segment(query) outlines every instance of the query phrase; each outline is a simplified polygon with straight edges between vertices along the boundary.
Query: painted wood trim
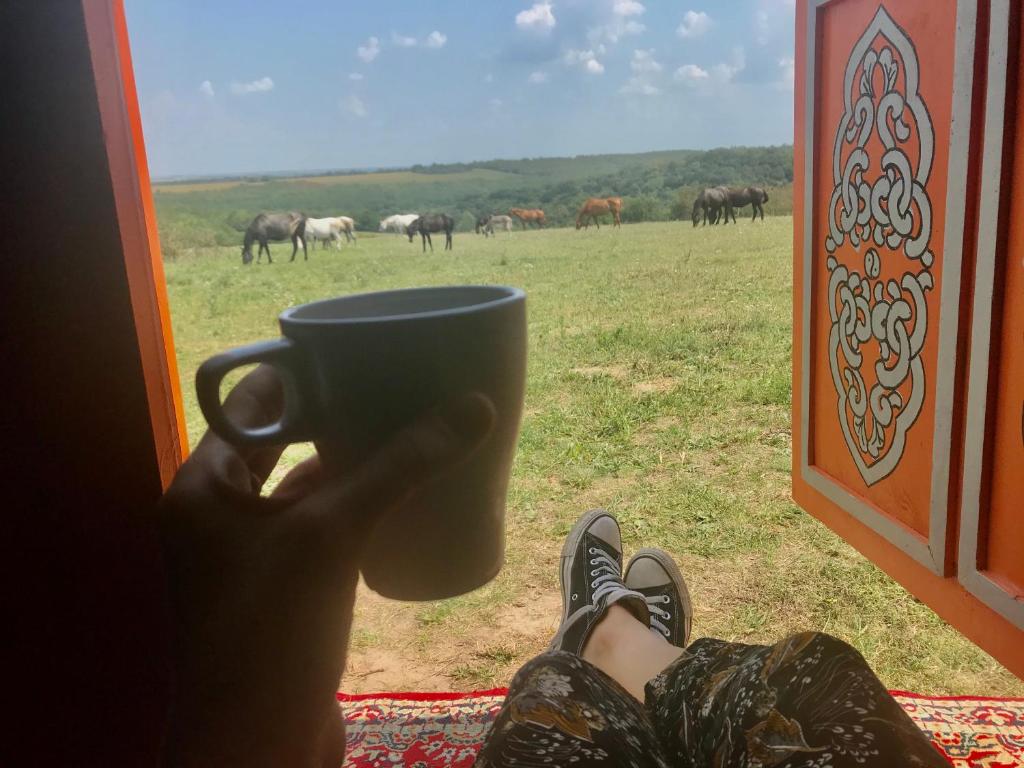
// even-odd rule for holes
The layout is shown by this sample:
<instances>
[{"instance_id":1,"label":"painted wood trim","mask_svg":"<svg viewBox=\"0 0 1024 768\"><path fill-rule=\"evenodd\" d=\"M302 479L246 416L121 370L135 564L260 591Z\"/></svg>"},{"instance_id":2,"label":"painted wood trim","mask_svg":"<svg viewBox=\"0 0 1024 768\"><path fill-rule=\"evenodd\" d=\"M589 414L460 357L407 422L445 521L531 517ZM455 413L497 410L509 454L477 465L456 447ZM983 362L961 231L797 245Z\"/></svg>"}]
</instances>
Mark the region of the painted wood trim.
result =
<instances>
[{"instance_id":1,"label":"painted wood trim","mask_svg":"<svg viewBox=\"0 0 1024 768\"><path fill-rule=\"evenodd\" d=\"M935 398L935 433L932 450L931 502L929 512L929 535L927 539L885 514L869 502L813 467L810 462L810 391L814 233L816 211L814 173L818 57L817 52L818 16L822 7L836 0L808 0L804 36L805 63L804 100L803 252L802 317L801 436L799 473L803 481L939 576L948 573L947 550L949 504L948 493L950 470L955 382L952 377L938 377ZM958 0L955 44L950 145L947 179L965 178L968 170L973 91L977 0ZM952 369L957 357L964 233L964 211L952 203L956 185L948 181L939 328L938 370Z\"/></svg>"},{"instance_id":2,"label":"painted wood trim","mask_svg":"<svg viewBox=\"0 0 1024 768\"><path fill-rule=\"evenodd\" d=\"M989 379L992 361L992 316L996 266L1001 233L1005 230L1006 220L1001 220L1000 211L1004 168L1005 114L1009 60L1010 0L991 0L984 136L979 215L978 240L972 320L962 496L960 518L958 579L971 594L1005 617L1020 629L1024 629L1024 605L987 576L979 566L979 537L984 499L983 477L986 464L991 458L986 445L986 428L990 398Z\"/></svg>"},{"instance_id":3,"label":"painted wood trim","mask_svg":"<svg viewBox=\"0 0 1024 768\"><path fill-rule=\"evenodd\" d=\"M165 489L186 456L188 445L157 226L123 4L122 0L82 0L83 9L97 91L97 101L103 128L139 350L142 363L161 480Z\"/></svg>"}]
</instances>

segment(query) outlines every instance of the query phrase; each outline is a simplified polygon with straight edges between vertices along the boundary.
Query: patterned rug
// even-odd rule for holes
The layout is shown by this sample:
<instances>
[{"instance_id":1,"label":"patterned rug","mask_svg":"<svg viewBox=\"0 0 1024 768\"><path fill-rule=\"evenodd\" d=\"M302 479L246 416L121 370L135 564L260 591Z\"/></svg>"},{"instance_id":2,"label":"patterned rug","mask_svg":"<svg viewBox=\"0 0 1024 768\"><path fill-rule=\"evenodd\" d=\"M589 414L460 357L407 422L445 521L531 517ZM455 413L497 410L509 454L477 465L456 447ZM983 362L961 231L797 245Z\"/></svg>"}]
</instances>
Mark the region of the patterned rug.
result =
<instances>
[{"instance_id":1,"label":"patterned rug","mask_svg":"<svg viewBox=\"0 0 1024 768\"><path fill-rule=\"evenodd\" d=\"M347 768L398 768L405 766L420 768L465 768L471 765L480 746L503 701L505 689L462 693L393 693L337 695L346 713L348 748L346 762ZM961 768L1011 768L1024 765L1024 700L995 699L972 697L931 697L894 690L893 695L954 767Z\"/></svg>"}]
</instances>

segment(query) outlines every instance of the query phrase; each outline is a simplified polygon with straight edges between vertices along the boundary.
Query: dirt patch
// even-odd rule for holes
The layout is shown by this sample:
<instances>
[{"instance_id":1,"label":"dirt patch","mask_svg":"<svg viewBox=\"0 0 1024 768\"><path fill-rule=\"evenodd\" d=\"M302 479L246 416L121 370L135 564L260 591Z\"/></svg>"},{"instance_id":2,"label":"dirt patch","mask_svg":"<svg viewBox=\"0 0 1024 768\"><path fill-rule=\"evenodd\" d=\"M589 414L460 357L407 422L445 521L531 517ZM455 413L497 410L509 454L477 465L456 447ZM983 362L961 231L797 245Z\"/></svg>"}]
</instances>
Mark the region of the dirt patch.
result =
<instances>
[{"instance_id":1,"label":"dirt patch","mask_svg":"<svg viewBox=\"0 0 1024 768\"><path fill-rule=\"evenodd\" d=\"M572 368L570 372L589 378L595 378L603 376L607 376L617 380L627 380L631 374L629 367L618 365L612 365L610 366L585 366Z\"/></svg>"},{"instance_id":2,"label":"dirt patch","mask_svg":"<svg viewBox=\"0 0 1024 768\"><path fill-rule=\"evenodd\" d=\"M677 380L673 377L660 377L634 383L632 387L633 391L637 394L643 394L664 393L672 390L676 385Z\"/></svg>"}]
</instances>

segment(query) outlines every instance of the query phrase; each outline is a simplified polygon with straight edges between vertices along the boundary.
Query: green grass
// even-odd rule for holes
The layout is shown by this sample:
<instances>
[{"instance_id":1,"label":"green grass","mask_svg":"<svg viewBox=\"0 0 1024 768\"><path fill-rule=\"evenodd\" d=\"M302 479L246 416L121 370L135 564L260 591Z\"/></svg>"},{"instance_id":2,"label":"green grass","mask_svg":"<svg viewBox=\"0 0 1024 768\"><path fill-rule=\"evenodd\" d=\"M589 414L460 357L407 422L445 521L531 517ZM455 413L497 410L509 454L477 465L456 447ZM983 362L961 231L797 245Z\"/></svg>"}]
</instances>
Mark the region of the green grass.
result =
<instances>
[{"instance_id":1,"label":"green grass","mask_svg":"<svg viewBox=\"0 0 1024 768\"><path fill-rule=\"evenodd\" d=\"M637 224L618 229L517 232L489 240L457 231L454 252L423 255L403 238L367 236L341 253L316 250L307 263L286 261L290 246L274 246L275 264L242 268L236 247L203 250L165 265L190 436L195 441L203 429L191 380L198 362L220 349L277 335L276 316L284 307L337 294L418 285L457 283L500 283L521 286L528 291L530 354L526 410L509 499L507 566L495 582L477 593L442 603L404 607L403 638L396 638L391 624L360 614L359 644L410 642L428 667L438 648L464 654L447 672L452 682L482 687L505 684L515 667L543 648L557 618L557 559L562 538L580 512L589 506L605 506L619 515L628 551L643 545L661 546L677 557L694 593L696 633L761 643L798 629L822 628L858 646L888 686L937 693L1024 694L1022 684L824 527L793 505L790 496L791 218L780 217L723 229L676 223ZM298 445L285 456L285 467L310 450Z\"/></svg>"}]
</instances>

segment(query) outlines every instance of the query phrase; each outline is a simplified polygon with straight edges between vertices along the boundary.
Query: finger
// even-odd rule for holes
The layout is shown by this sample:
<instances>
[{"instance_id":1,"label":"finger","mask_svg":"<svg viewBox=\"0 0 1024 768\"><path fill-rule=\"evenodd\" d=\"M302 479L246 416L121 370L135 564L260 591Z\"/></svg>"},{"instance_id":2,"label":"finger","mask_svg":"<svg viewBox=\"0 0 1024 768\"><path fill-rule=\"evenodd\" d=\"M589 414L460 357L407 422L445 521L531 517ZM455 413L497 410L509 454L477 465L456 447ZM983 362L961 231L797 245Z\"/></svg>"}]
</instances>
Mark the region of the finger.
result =
<instances>
[{"instance_id":1,"label":"finger","mask_svg":"<svg viewBox=\"0 0 1024 768\"><path fill-rule=\"evenodd\" d=\"M356 547L383 512L391 508L413 490L467 457L481 445L493 428L496 416L493 404L483 394L473 393L459 398L442 408L423 417L411 426L403 430L348 477L328 480L303 503L314 514L326 517L328 526L334 528L339 536L329 537L335 541L342 540L350 547Z\"/></svg>"},{"instance_id":2,"label":"finger","mask_svg":"<svg viewBox=\"0 0 1024 768\"><path fill-rule=\"evenodd\" d=\"M282 500L292 503L312 492L321 485L323 476L322 471L322 465L319 455L315 455L302 461L292 468L272 492L270 498L277 500Z\"/></svg>"},{"instance_id":3,"label":"finger","mask_svg":"<svg viewBox=\"0 0 1024 768\"><path fill-rule=\"evenodd\" d=\"M247 447L233 445L209 429L196 448L198 458L207 462L216 474L237 488L258 491L276 465L285 446ZM260 365L240 380L224 400L223 409L230 420L243 427L253 427L272 423L279 419L283 411L284 394L280 378L270 365Z\"/></svg>"}]
</instances>

